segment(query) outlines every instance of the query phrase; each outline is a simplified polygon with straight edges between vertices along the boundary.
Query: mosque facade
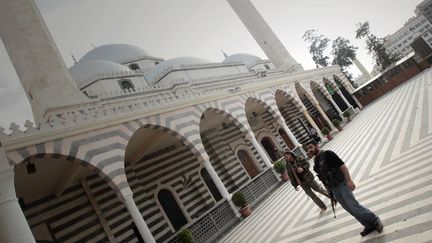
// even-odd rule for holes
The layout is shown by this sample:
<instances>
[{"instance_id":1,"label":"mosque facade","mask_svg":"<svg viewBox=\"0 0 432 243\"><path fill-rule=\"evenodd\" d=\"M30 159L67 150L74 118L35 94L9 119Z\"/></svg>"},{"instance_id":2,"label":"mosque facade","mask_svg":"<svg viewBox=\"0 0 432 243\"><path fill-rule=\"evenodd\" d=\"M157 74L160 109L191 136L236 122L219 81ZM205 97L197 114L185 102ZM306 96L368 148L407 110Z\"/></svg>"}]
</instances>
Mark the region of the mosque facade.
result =
<instances>
[{"instance_id":1,"label":"mosque facade","mask_svg":"<svg viewBox=\"0 0 432 243\"><path fill-rule=\"evenodd\" d=\"M0 34L33 108L35 123L27 121L24 129L12 123L9 130L0 127L1 198L0 241L5 242L75 242L79 241L124 242L174 242L176 234L185 227L192 232L197 242L214 241L241 220L237 208L231 203L231 196L238 191L243 192L250 205L255 206L281 183L271 166L288 149L302 155L302 144L309 139L309 128L315 128L323 139L322 129L327 126L333 133L337 133L333 120L345 121L344 112L354 115L360 111L361 105L351 94L353 89L338 65L305 71L293 58L285 58L289 53L279 45L275 36L264 23L249 31L262 46L269 59L265 60L253 55L241 53L226 56L221 63L194 57L181 57L170 59L155 56L139 47L126 44L112 44L97 47L87 53L69 69L65 68L33 2L29 0L16 0L29 8L22 10L10 3L2 3L4 18L18 23L29 36L27 43L17 38L18 33L6 27L0 28ZM248 0L228 1L245 24L257 13ZM21 68L24 59L39 64L32 70ZM31 54L22 54L23 50L44 50ZM39 22L30 21L22 16L34 16Z\"/></svg>"}]
</instances>

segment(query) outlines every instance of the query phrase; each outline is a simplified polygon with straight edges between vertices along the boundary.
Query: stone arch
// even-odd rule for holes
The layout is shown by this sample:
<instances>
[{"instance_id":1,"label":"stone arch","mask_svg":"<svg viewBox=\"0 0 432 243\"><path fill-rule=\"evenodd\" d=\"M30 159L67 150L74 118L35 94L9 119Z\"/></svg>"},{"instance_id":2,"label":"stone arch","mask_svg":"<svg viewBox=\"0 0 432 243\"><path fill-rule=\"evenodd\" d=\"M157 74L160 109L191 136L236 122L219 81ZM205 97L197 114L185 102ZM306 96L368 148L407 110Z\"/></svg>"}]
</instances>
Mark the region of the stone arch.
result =
<instances>
[{"instance_id":1,"label":"stone arch","mask_svg":"<svg viewBox=\"0 0 432 243\"><path fill-rule=\"evenodd\" d=\"M212 165L228 192L231 193L235 191L242 186L247 184L250 180L250 179L245 170L236 156L234 148L239 145L242 144L248 147L252 151L251 155L256 159L262 168L265 168L266 166L262 158L258 155L258 150L254 147L253 143L249 138L250 133L247 123L243 124L238 121L236 117L233 116L225 111L211 107L205 110L202 114L200 125L200 136L206 152L208 154L210 163Z\"/></svg>"},{"instance_id":2,"label":"stone arch","mask_svg":"<svg viewBox=\"0 0 432 243\"><path fill-rule=\"evenodd\" d=\"M324 77L323 80L323 82L324 86L330 95L331 95L335 92L336 92L338 88L336 84L334 83L329 79Z\"/></svg>"},{"instance_id":3,"label":"stone arch","mask_svg":"<svg viewBox=\"0 0 432 243\"><path fill-rule=\"evenodd\" d=\"M264 138L267 137L275 144L276 147L278 143L277 142L272 136L273 134L271 132L265 131L261 131L263 132L259 132L257 135L257 140L260 141Z\"/></svg>"},{"instance_id":4,"label":"stone arch","mask_svg":"<svg viewBox=\"0 0 432 243\"><path fill-rule=\"evenodd\" d=\"M250 130L248 127L239 122L239 120L231 114L223 110L221 110L217 108L210 108L212 107L208 108L202 113L201 120L203 120L203 116L205 116L205 113L209 111L214 112L225 117L231 122L235 124L235 126L239 128L242 133L242 134L246 135L249 134Z\"/></svg>"},{"instance_id":5,"label":"stone arch","mask_svg":"<svg viewBox=\"0 0 432 243\"><path fill-rule=\"evenodd\" d=\"M319 113L318 107L319 105L309 92L307 92L305 88L299 83L298 82L295 84L296 90L296 91L301 101L306 108L307 111L317 125L319 129L320 130L327 126L328 127L330 127L326 120L320 112Z\"/></svg>"},{"instance_id":6,"label":"stone arch","mask_svg":"<svg viewBox=\"0 0 432 243\"><path fill-rule=\"evenodd\" d=\"M15 165L15 188L21 203L21 207L36 239L41 238L51 238L61 242L99 239L115 239L113 231L122 231L124 236L133 239L137 237L135 233L128 225L134 221L127 212L126 205L122 202L124 194L120 189L120 185L112 179L112 175L107 175L104 171L90 163L68 155L55 153L47 154L34 153ZM114 215L110 220L115 223L119 218L118 214L121 213L122 225L105 224L108 214L104 211L108 205L115 205L109 212ZM53 227L47 232L43 230L48 225L58 225L66 222L69 226L68 228L60 227ZM29 164L34 164L34 170L29 171ZM86 226L86 230L81 230L82 226ZM67 213L67 220L62 220ZM104 199L104 204L99 200Z\"/></svg>"},{"instance_id":7,"label":"stone arch","mask_svg":"<svg viewBox=\"0 0 432 243\"><path fill-rule=\"evenodd\" d=\"M333 79L337 86L340 90L342 94L350 104L352 106L355 108L359 108L358 104L357 103L352 96L349 91L349 90L353 90L352 89L350 85L348 85L336 75L333 75Z\"/></svg>"},{"instance_id":8,"label":"stone arch","mask_svg":"<svg viewBox=\"0 0 432 243\"><path fill-rule=\"evenodd\" d=\"M287 98L288 100L288 101L292 102L294 106L299 110L297 111L303 112L304 109L303 108L300 104L293 96L293 94L291 94L283 90L279 89L275 91L275 96L283 96ZM277 103L278 107L279 109L279 105ZM276 100L277 102L277 99Z\"/></svg>"},{"instance_id":9,"label":"stone arch","mask_svg":"<svg viewBox=\"0 0 432 243\"><path fill-rule=\"evenodd\" d=\"M182 211L190 224L213 207L216 203L200 174L200 170L206 158L200 152L196 145L197 141L201 144L200 139L189 135L187 138L187 133L180 134L181 131L190 131L188 126L181 130L182 124L176 120L167 121L167 119L160 119L159 124L151 124L140 121L133 125L134 129L125 152L125 164L128 181L131 183L135 202L142 214L151 231L155 236L157 241L171 237L175 232L168 217L159 203L158 204L157 188L171 188L178 204L182 207ZM174 127L178 130L163 126L160 124L168 124Z\"/></svg>"},{"instance_id":10,"label":"stone arch","mask_svg":"<svg viewBox=\"0 0 432 243\"><path fill-rule=\"evenodd\" d=\"M88 162L78 158L75 158L69 155L60 154L54 153L49 154L41 153L43 154L36 153L34 154L29 154L29 155L18 162L9 160L12 163L16 166L22 163L31 163L31 161L38 159L57 159L67 161L73 164L80 165L84 166L85 167L91 168L91 172L92 171L99 176L104 179L115 192L120 199L123 199L123 195L121 194L120 189L114 182L109 175L108 175L100 168L95 166Z\"/></svg>"},{"instance_id":11,"label":"stone arch","mask_svg":"<svg viewBox=\"0 0 432 243\"><path fill-rule=\"evenodd\" d=\"M247 120L245 115L243 111L244 111L244 105L245 101L251 94L240 94L240 95L221 100L209 102L208 103L202 104L196 106L201 112L200 116L202 119L202 115L207 111L212 110L216 112L229 114L229 119L235 119L235 122L241 124L247 124ZM246 132L251 133L249 126L245 125L242 129L244 128Z\"/></svg>"},{"instance_id":12,"label":"stone arch","mask_svg":"<svg viewBox=\"0 0 432 243\"><path fill-rule=\"evenodd\" d=\"M237 156L240 150L246 151L249 155L253 155L253 151L247 146L244 144L240 144L234 147L234 152L236 156ZM256 167L260 170L260 173L263 169L263 167L261 167L257 159L253 156L251 156L252 161Z\"/></svg>"},{"instance_id":13,"label":"stone arch","mask_svg":"<svg viewBox=\"0 0 432 243\"><path fill-rule=\"evenodd\" d=\"M131 137L132 138L136 133L139 129L149 129L158 130L162 132L166 133L176 138L188 148L192 151L192 152L198 159L201 162L205 161L206 158L205 158L203 153L197 148L196 144L187 137L183 135L178 132L173 130L170 128L155 124L144 124L137 129L136 129Z\"/></svg>"},{"instance_id":14,"label":"stone arch","mask_svg":"<svg viewBox=\"0 0 432 243\"><path fill-rule=\"evenodd\" d=\"M277 120L280 119L280 118L276 111L269 105L264 101L258 98L254 97L250 97L246 100L245 105L245 107L248 103L249 102L255 102L263 106L269 113L273 118Z\"/></svg>"},{"instance_id":15,"label":"stone arch","mask_svg":"<svg viewBox=\"0 0 432 243\"><path fill-rule=\"evenodd\" d=\"M245 112L249 126L257 139L259 141L258 137L259 133L267 132L269 136L273 138L274 142L278 147L282 149L286 149L287 147L282 138L279 134L276 127L283 122L282 118L279 114L263 101L257 98L253 97L249 97L245 103Z\"/></svg>"},{"instance_id":16,"label":"stone arch","mask_svg":"<svg viewBox=\"0 0 432 243\"><path fill-rule=\"evenodd\" d=\"M338 91L339 89L335 84L328 79L327 78L323 78L323 82L325 87L326 87L327 92L331 95L332 98L335 102L339 108L342 112L348 109L348 107L347 105L341 96Z\"/></svg>"},{"instance_id":17,"label":"stone arch","mask_svg":"<svg viewBox=\"0 0 432 243\"><path fill-rule=\"evenodd\" d=\"M272 162L275 162L278 158L279 160L279 152L277 146L275 142L271 137L267 136L263 136L260 141L260 143L263 147L264 151L268 154Z\"/></svg>"},{"instance_id":18,"label":"stone arch","mask_svg":"<svg viewBox=\"0 0 432 243\"><path fill-rule=\"evenodd\" d=\"M288 127L296 138L300 143L304 143L309 140L310 134L309 136L308 126L310 125L307 119L304 114L304 110L297 100L293 96L293 95L283 90L277 90L275 93L277 106Z\"/></svg>"},{"instance_id":19,"label":"stone arch","mask_svg":"<svg viewBox=\"0 0 432 243\"><path fill-rule=\"evenodd\" d=\"M344 87L347 91L352 90L351 84L339 77L340 76L345 76L344 74L340 74L338 75L334 74L333 77L333 81L337 87Z\"/></svg>"},{"instance_id":20,"label":"stone arch","mask_svg":"<svg viewBox=\"0 0 432 243\"><path fill-rule=\"evenodd\" d=\"M332 98L321 85L314 81L310 81L310 85L312 92L314 95L319 104L330 119L332 121L335 119L342 121L339 112L330 100Z\"/></svg>"},{"instance_id":21,"label":"stone arch","mask_svg":"<svg viewBox=\"0 0 432 243\"><path fill-rule=\"evenodd\" d=\"M241 163L240 163L243 167L247 174L251 179L257 176L260 172L259 168L257 167L252 158L252 157L248 151L244 149L239 149L235 154L238 159Z\"/></svg>"}]
</instances>

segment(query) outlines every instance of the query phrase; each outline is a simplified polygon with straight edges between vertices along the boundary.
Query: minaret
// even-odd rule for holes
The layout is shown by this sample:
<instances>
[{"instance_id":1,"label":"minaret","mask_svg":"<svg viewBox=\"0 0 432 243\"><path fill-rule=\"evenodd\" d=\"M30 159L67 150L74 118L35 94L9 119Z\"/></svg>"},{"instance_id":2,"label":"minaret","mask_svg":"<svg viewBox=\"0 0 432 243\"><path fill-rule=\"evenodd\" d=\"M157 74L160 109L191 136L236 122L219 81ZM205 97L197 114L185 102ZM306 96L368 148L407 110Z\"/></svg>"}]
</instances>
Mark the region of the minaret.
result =
<instances>
[{"instance_id":1,"label":"minaret","mask_svg":"<svg viewBox=\"0 0 432 243\"><path fill-rule=\"evenodd\" d=\"M14 67L32 107L35 123L37 124L43 121L44 114L48 109L61 107L86 101L87 97L84 96L74 83L72 78L63 61L42 17L33 0L0 0L0 36L8 53Z\"/></svg>"},{"instance_id":2,"label":"minaret","mask_svg":"<svg viewBox=\"0 0 432 243\"><path fill-rule=\"evenodd\" d=\"M264 52L276 67L288 72L291 72L299 70L303 70L302 66L292 57L275 34L270 27L249 0L227 0L230 5Z\"/></svg>"},{"instance_id":3,"label":"minaret","mask_svg":"<svg viewBox=\"0 0 432 243\"><path fill-rule=\"evenodd\" d=\"M352 59L352 61L355 65L360 71L363 75L363 76L366 81L372 79L372 76L371 75L362 64L357 58L353 58L355 59Z\"/></svg>"}]
</instances>

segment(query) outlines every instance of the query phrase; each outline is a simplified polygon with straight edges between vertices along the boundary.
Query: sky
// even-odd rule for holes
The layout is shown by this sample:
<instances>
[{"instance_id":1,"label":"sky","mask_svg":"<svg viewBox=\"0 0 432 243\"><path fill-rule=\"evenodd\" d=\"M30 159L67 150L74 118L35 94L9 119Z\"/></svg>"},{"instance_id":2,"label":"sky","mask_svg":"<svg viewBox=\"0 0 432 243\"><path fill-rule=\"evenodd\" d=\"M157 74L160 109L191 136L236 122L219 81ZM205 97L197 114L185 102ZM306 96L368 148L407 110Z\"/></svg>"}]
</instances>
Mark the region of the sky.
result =
<instances>
[{"instance_id":1,"label":"sky","mask_svg":"<svg viewBox=\"0 0 432 243\"><path fill-rule=\"evenodd\" d=\"M166 59L183 56L199 57L215 62L221 62L223 58L222 50L229 55L237 53L248 53L267 59L263 52L225 0L53 0L35 0L38 7L68 68L73 64L72 53L78 60L95 46L116 43L124 43L138 46L154 56ZM333 40L339 36L349 39L354 46L358 47L357 57L370 72L374 62L366 50L364 40L355 39L356 25L361 22L368 21L372 33L379 37L384 37L399 30L409 18L414 16L415 7L422 0L325 0L251 0L255 6L290 53L306 69L316 68L302 36L306 30L315 29L321 34ZM11 121L23 126L27 119L33 120L30 106L3 44L0 39L0 127L9 128ZM358 77L359 71L355 68L351 68L351 72Z\"/></svg>"}]
</instances>

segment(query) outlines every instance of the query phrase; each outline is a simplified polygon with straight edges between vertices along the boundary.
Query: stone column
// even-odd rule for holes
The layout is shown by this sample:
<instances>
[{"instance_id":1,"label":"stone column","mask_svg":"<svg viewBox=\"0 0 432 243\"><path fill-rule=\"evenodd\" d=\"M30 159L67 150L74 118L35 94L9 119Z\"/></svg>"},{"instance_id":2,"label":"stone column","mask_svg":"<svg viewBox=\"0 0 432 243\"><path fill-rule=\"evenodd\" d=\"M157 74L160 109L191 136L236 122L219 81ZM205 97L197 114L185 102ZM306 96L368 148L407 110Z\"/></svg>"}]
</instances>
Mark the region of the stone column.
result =
<instances>
[{"instance_id":1,"label":"stone column","mask_svg":"<svg viewBox=\"0 0 432 243\"><path fill-rule=\"evenodd\" d=\"M221 194L223 198L228 198L229 200L230 194L227 190L222 181L219 177L211 164L208 160L204 160L204 162L203 164L205 168L209 174L211 178L215 184L217 188Z\"/></svg>"},{"instance_id":2,"label":"stone column","mask_svg":"<svg viewBox=\"0 0 432 243\"><path fill-rule=\"evenodd\" d=\"M231 208L238 218L240 215L238 208L233 204L231 200L232 196L227 190L222 181L217 174L210 162L206 159L205 159L203 164L205 168L209 174L211 178L215 184L217 188L221 194L223 198L226 198L229 203Z\"/></svg>"},{"instance_id":3,"label":"stone column","mask_svg":"<svg viewBox=\"0 0 432 243\"><path fill-rule=\"evenodd\" d=\"M254 135L249 133L250 134L247 134L246 138L250 140L253 144L259 154L263 160L267 167L272 168L273 166L273 165L270 160L268 156L264 151L261 146L257 141Z\"/></svg>"},{"instance_id":4,"label":"stone column","mask_svg":"<svg viewBox=\"0 0 432 243\"><path fill-rule=\"evenodd\" d=\"M342 92L338 89L337 92L341 97L347 106L349 110L349 108L350 108L354 110L352 106L349 102L345 97Z\"/></svg>"},{"instance_id":5,"label":"stone column","mask_svg":"<svg viewBox=\"0 0 432 243\"><path fill-rule=\"evenodd\" d=\"M300 147L301 145L291 131L286 124L285 120L282 117L279 121L278 119L279 124L282 126L292 142L293 142L295 147Z\"/></svg>"},{"instance_id":6,"label":"stone column","mask_svg":"<svg viewBox=\"0 0 432 243\"><path fill-rule=\"evenodd\" d=\"M4 151L0 146L0 242L8 242L12 243L17 242L36 242L22 210L19 205L18 200L16 196L14 184L14 167L9 165L9 164Z\"/></svg>"},{"instance_id":7,"label":"stone column","mask_svg":"<svg viewBox=\"0 0 432 243\"><path fill-rule=\"evenodd\" d=\"M324 138L326 137L322 134L321 130L310 115L309 114L306 109L305 111L304 109L303 113L304 115L308 121L317 132L321 139L322 140L326 139Z\"/></svg>"},{"instance_id":8,"label":"stone column","mask_svg":"<svg viewBox=\"0 0 432 243\"><path fill-rule=\"evenodd\" d=\"M313 100L314 104L313 104L324 119L326 120L330 127L330 130L336 130L336 129L333 124L330 120L327 115L316 100Z\"/></svg>"},{"instance_id":9,"label":"stone column","mask_svg":"<svg viewBox=\"0 0 432 243\"><path fill-rule=\"evenodd\" d=\"M358 107L359 110L360 108L360 111L363 107L363 106L360 102L355 95L351 95L354 100L356 103Z\"/></svg>"},{"instance_id":10,"label":"stone column","mask_svg":"<svg viewBox=\"0 0 432 243\"><path fill-rule=\"evenodd\" d=\"M330 95L330 99L329 97L328 99L335 108L337 111L340 117L344 120L345 120L345 116L344 118L343 113L342 111L339 107L335 102L331 96Z\"/></svg>"},{"instance_id":11,"label":"stone column","mask_svg":"<svg viewBox=\"0 0 432 243\"><path fill-rule=\"evenodd\" d=\"M152 234L145 222L142 216L133 199L133 195L131 194L126 196L125 195L124 201L127 208L137 228L141 235L141 236L146 243L156 243L155 239L154 239Z\"/></svg>"}]
</instances>

